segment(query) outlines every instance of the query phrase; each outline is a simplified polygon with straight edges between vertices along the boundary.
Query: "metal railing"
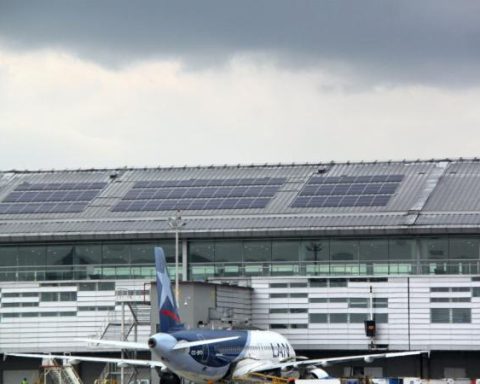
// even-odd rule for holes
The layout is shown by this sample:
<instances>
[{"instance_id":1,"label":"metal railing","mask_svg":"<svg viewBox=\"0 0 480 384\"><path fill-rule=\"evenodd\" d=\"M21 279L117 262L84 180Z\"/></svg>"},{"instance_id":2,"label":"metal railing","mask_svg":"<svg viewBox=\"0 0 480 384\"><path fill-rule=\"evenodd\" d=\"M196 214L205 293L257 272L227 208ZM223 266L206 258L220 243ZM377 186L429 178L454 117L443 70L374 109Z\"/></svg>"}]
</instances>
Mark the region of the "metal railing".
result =
<instances>
[{"instance_id":1,"label":"metal railing","mask_svg":"<svg viewBox=\"0 0 480 384\"><path fill-rule=\"evenodd\" d=\"M326 261L316 261L248 262L193 263L189 264L189 279L194 280L204 280L210 277L262 276L282 276L294 275L301 276L334 275L430 275L446 274L459 275L480 274L480 260L409 260L387 260ZM151 264L143 264L141 265L84 265L62 266L30 266L0 267L0 281L39 281L84 280L111 280L136 279L155 280L155 267ZM175 266L169 265L169 271L173 281ZM181 269L179 274L182 281Z\"/></svg>"},{"instance_id":2,"label":"metal railing","mask_svg":"<svg viewBox=\"0 0 480 384\"><path fill-rule=\"evenodd\" d=\"M442 274L467 275L480 273L480 260L471 260L427 261L419 262L411 260L379 261L332 262L278 262L266 263L262 262L254 263L192 263L189 267L189 275L191 280L204 280L210 277L270 276L318 276L353 275L381 276L392 275L437 275Z\"/></svg>"},{"instance_id":3,"label":"metal railing","mask_svg":"<svg viewBox=\"0 0 480 384\"><path fill-rule=\"evenodd\" d=\"M61 365L54 359L48 359L47 365L42 364L43 375L43 381L46 382L47 377L50 377L54 383L63 384L81 384L83 383L75 369L69 364L65 364Z\"/></svg>"},{"instance_id":4,"label":"metal railing","mask_svg":"<svg viewBox=\"0 0 480 384\"><path fill-rule=\"evenodd\" d=\"M126 341L132 336L134 341L138 341L138 327L142 325L150 325L150 321L151 311L149 302L150 300L150 291L145 291L133 292L123 288L116 291L116 302L122 304L122 312L114 311L110 311L96 337L100 339L106 339ZM121 368L118 372L118 367L113 364L107 363L97 380L99 383L112 382L132 383L137 381L138 370L134 365L127 368ZM136 351L122 350L122 358L132 359L136 359ZM143 298L143 302L139 305L138 301L139 297Z\"/></svg>"},{"instance_id":5,"label":"metal railing","mask_svg":"<svg viewBox=\"0 0 480 384\"><path fill-rule=\"evenodd\" d=\"M0 267L0 281L44 281L77 280L111 280L136 279L155 280L155 268L153 264L131 265L80 265L64 266L60 265L50 266L24 266ZM168 266L172 281L174 276L175 266ZM183 275L179 269L180 281Z\"/></svg>"}]
</instances>

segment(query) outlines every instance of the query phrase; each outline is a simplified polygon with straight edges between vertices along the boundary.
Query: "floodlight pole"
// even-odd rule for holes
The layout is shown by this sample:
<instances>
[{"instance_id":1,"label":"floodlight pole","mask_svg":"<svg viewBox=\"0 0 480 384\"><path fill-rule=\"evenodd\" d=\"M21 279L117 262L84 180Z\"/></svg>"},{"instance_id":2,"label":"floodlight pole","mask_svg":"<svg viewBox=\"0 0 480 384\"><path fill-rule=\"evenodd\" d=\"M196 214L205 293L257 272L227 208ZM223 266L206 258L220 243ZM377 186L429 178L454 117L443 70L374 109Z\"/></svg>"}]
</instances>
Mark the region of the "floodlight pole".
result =
<instances>
[{"instance_id":1,"label":"floodlight pole","mask_svg":"<svg viewBox=\"0 0 480 384\"><path fill-rule=\"evenodd\" d=\"M178 253L179 233L178 228L176 228L175 233L175 294L176 304L178 307L179 303L179 273L178 268L179 270L179 251Z\"/></svg>"},{"instance_id":2,"label":"floodlight pole","mask_svg":"<svg viewBox=\"0 0 480 384\"><path fill-rule=\"evenodd\" d=\"M179 304L179 233L181 228L186 225L186 222L182 219L180 215L180 211L177 210L176 215L168 218L168 224L171 228L175 230L175 298L178 307Z\"/></svg>"},{"instance_id":3,"label":"floodlight pole","mask_svg":"<svg viewBox=\"0 0 480 384\"><path fill-rule=\"evenodd\" d=\"M121 308L121 333L122 341L126 341L125 328L125 299L122 299ZM120 366L120 380L121 384L124 384L125 376L125 370L123 365L123 363L121 368ZM121 351L121 359L123 360L125 357L125 351L123 348Z\"/></svg>"}]
</instances>

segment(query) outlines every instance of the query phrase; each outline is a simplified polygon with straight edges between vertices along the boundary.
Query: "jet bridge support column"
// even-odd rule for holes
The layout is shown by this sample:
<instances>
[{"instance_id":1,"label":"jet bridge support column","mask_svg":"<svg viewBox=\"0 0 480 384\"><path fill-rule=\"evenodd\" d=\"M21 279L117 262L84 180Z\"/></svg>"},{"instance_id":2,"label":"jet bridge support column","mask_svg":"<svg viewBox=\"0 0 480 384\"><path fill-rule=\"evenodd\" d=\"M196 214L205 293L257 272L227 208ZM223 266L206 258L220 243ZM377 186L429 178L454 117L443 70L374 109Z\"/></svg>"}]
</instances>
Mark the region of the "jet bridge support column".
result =
<instances>
[{"instance_id":1,"label":"jet bridge support column","mask_svg":"<svg viewBox=\"0 0 480 384\"><path fill-rule=\"evenodd\" d=\"M429 353L427 354L422 354L419 356L420 364L419 362L420 367L419 374L420 378L425 379L430 379L430 355Z\"/></svg>"}]
</instances>

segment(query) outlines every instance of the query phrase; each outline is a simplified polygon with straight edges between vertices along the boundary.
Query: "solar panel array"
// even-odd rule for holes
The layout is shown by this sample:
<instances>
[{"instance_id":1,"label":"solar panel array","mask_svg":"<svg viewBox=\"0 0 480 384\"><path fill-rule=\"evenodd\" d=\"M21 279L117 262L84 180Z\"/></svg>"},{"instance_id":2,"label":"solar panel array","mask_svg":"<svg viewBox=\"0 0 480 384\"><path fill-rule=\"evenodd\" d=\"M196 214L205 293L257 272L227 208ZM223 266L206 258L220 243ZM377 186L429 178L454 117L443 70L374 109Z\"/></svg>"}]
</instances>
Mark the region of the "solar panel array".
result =
<instances>
[{"instance_id":1,"label":"solar panel array","mask_svg":"<svg viewBox=\"0 0 480 384\"><path fill-rule=\"evenodd\" d=\"M108 183L103 182L92 182L88 183L24 183L17 186L14 191L7 195L0 204L0 214L20 214L43 213L76 213L81 212L85 209L89 202L93 200Z\"/></svg>"},{"instance_id":2,"label":"solar panel array","mask_svg":"<svg viewBox=\"0 0 480 384\"><path fill-rule=\"evenodd\" d=\"M273 178L266 177L262 178L203 179L138 181L134 186L113 209L113 211L154 211L177 210L204 210L227 209L242 209L265 208L279 189L285 182L286 178Z\"/></svg>"},{"instance_id":3,"label":"solar panel array","mask_svg":"<svg viewBox=\"0 0 480 384\"><path fill-rule=\"evenodd\" d=\"M385 206L396 191L405 175L394 174L396 175L349 176L329 177L312 176L303 188L292 203L291 207L303 208L312 207L360 207Z\"/></svg>"}]
</instances>

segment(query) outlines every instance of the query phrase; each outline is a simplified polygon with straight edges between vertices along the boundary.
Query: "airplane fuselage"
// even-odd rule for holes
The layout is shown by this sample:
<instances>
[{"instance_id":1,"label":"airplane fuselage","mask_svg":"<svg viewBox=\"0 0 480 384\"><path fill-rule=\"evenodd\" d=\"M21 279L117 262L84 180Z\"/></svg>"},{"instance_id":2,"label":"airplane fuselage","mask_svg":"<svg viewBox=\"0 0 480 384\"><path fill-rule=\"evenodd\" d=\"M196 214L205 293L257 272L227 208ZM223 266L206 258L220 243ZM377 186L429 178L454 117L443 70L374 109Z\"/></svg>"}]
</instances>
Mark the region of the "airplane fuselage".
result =
<instances>
[{"instance_id":1,"label":"airplane fuselage","mask_svg":"<svg viewBox=\"0 0 480 384\"><path fill-rule=\"evenodd\" d=\"M159 333L152 336L155 341L155 346L152 350L152 354L161 361L174 373L179 376L198 383L206 383L220 380L228 376L235 376L236 363L240 361L249 361L253 364L256 360L260 363L267 361L276 362L286 361L295 357L295 351L286 338L277 333L268 331L230 330L226 331L220 330L213 330L197 329L195 330L185 330L169 333ZM182 349L172 349L180 341L190 342L238 335L238 339ZM239 375L242 367L238 367Z\"/></svg>"}]
</instances>

